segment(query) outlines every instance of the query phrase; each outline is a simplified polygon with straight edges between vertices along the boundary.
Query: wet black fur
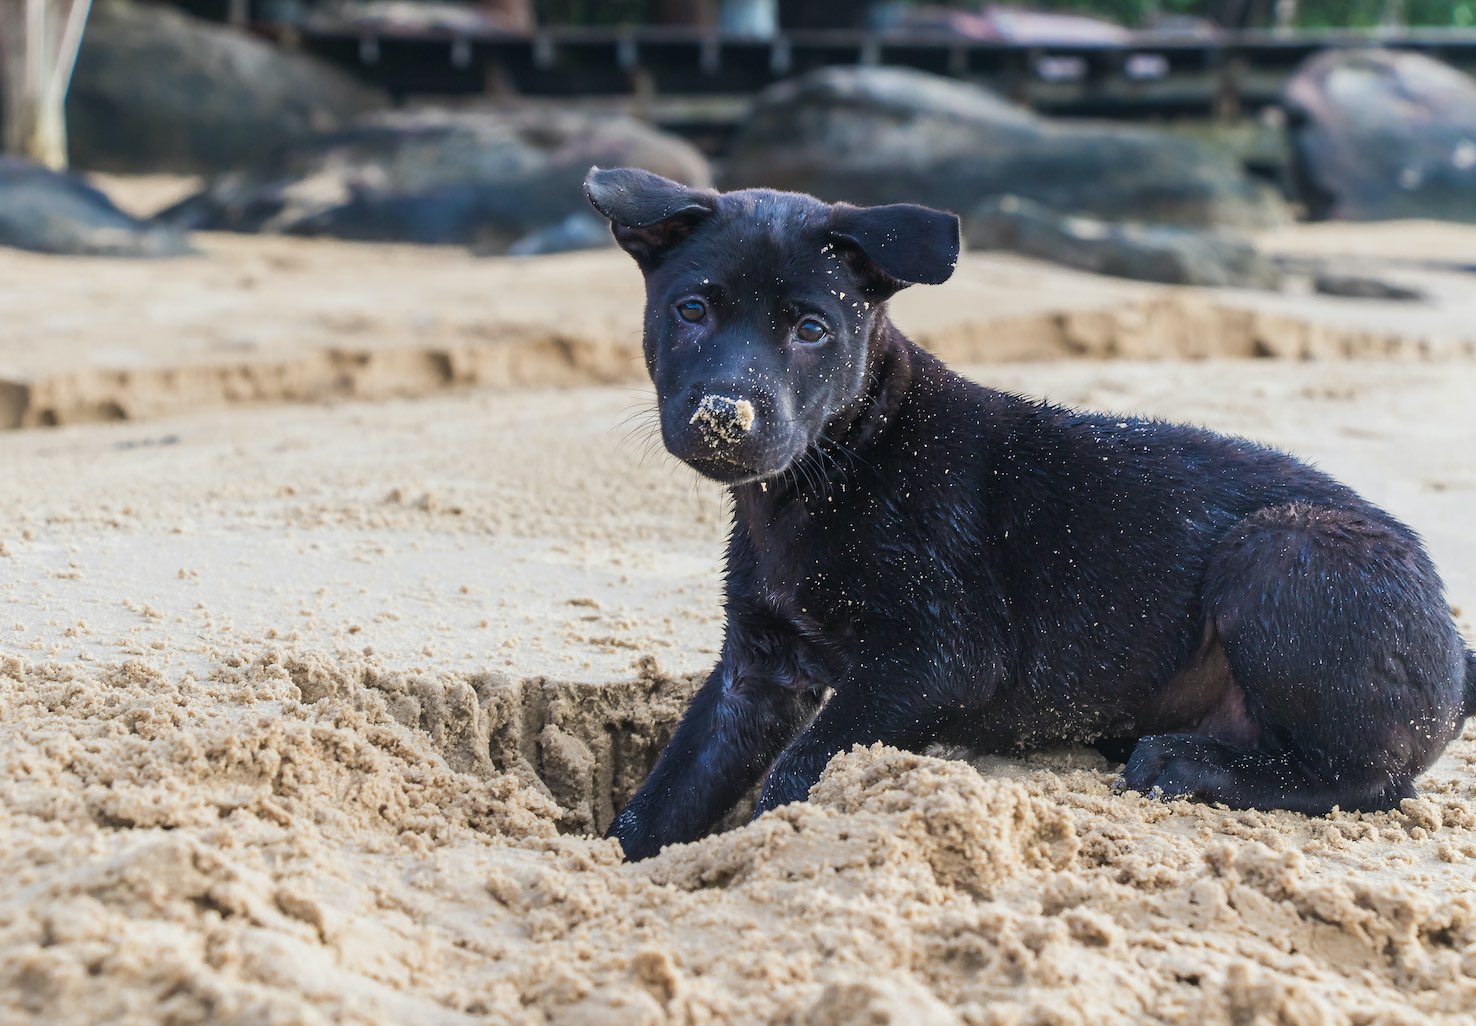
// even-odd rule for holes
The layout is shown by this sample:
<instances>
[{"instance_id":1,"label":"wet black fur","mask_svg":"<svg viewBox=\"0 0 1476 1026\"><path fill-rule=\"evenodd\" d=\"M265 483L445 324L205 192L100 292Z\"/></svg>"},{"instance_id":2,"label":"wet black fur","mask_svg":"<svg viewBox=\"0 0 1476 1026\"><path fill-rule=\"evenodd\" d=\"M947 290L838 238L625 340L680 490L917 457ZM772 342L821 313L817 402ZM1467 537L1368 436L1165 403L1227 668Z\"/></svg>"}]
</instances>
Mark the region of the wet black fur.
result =
<instances>
[{"instance_id":1,"label":"wet black fur","mask_svg":"<svg viewBox=\"0 0 1476 1026\"><path fill-rule=\"evenodd\" d=\"M727 555L726 632L721 658L644 785L609 827L632 859L705 834L755 782L764 779L756 813L805 797L830 757L854 744L880 741L914 750L938 741L1002 753L1060 741L1127 743L1120 787L1255 808L1378 810L1398 803L1476 709L1476 662L1457 633L1437 574L1414 531L1326 475L1275 449L1185 425L1068 410L969 383L905 337L886 317L884 301L905 283L946 279L958 254L954 218L918 207L835 208L805 196L753 190L722 195L685 188L638 171L593 171L586 188L647 275L646 355L660 401L666 446L702 472L731 485L735 518ZM750 440L716 449L688 424L696 403L710 391L751 399L759 415ZM806 310L824 318L832 333L818 350L794 344L792 321ZM673 313L673 303L695 293L712 311L699 334Z\"/></svg>"}]
</instances>

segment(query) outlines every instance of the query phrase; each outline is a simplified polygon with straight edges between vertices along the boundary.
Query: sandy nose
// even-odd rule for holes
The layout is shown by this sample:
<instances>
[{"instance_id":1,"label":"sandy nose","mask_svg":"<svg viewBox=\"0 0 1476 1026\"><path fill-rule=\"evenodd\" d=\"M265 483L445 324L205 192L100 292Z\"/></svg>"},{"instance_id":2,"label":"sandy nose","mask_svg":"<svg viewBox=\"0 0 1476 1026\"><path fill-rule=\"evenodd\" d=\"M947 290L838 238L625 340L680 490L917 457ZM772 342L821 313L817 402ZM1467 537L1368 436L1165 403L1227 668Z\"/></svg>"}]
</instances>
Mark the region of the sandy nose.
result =
<instances>
[{"instance_id":1,"label":"sandy nose","mask_svg":"<svg viewBox=\"0 0 1476 1026\"><path fill-rule=\"evenodd\" d=\"M714 394L707 394L702 398L689 422L698 426L710 445L732 444L741 440L751 429L755 419L754 407L750 401Z\"/></svg>"}]
</instances>

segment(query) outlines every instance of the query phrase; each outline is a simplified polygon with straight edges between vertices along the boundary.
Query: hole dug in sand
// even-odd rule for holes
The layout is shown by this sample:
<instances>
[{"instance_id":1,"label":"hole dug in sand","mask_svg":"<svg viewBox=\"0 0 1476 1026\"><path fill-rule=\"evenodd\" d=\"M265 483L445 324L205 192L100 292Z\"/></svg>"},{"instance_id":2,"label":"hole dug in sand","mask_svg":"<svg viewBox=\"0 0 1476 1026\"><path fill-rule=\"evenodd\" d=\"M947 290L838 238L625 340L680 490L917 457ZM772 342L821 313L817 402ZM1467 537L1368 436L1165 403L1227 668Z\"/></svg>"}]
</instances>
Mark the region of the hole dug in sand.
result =
<instances>
[{"instance_id":1,"label":"hole dug in sand","mask_svg":"<svg viewBox=\"0 0 1476 1026\"><path fill-rule=\"evenodd\" d=\"M487 676L445 680L378 674L363 667L346 674L337 665L299 658L284 665L307 703L329 696L347 699L361 687L382 694L386 709L397 722L424 732L454 770L481 775L506 774L554 801L559 832L598 836L649 772L702 678L667 676L647 657L632 682L596 685ZM941 885L984 897L1021 866L1065 866L1074 858L1078 844L1069 818L1057 804L1032 796L1019 782L982 775L962 761L907 753L878 745L835 760L815 789L812 800L765 817L748 842L729 838L733 845L719 862L699 846L670 853L666 881L704 887L723 885L748 874L792 870L748 866L768 859L752 849L799 844L816 871L831 872L846 864L916 863ZM826 829L820 846L783 839L839 816L853 822L837 836ZM752 794L718 826L715 836L749 821ZM1056 761L1077 766L1083 757L1070 752Z\"/></svg>"},{"instance_id":2,"label":"hole dug in sand","mask_svg":"<svg viewBox=\"0 0 1476 1026\"><path fill-rule=\"evenodd\" d=\"M518 680L497 674L429 677L381 673L367 666L347 667L325 659L298 656L283 664L307 704L330 696L351 701L361 688L381 695L387 712L399 723L423 731L454 770L476 775L507 774L558 804L557 828L564 833L599 835L649 772L701 678L665 676L650 657L641 661L634 681L596 685L538 679Z\"/></svg>"}]
</instances>

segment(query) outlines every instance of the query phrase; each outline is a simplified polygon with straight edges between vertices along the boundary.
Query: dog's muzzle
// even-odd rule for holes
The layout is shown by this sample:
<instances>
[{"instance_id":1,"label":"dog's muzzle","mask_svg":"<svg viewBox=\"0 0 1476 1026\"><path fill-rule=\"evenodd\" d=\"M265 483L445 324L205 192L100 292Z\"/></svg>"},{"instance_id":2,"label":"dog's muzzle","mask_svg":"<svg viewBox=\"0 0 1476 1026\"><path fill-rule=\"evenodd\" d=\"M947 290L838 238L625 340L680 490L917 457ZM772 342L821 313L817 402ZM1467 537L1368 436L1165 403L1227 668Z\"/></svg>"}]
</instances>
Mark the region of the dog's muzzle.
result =
<instances>
[{"instance_id":1,"label":"dog's muzzle","mask_svg":"<svg viewBox=\"0 0 1476 1026\"><path fill-rule=\"evenodd\" d=\"M698 427L708 445L717 450L735 445L747 437L755 421L754 405L748 399L734 399L723 395L707 394L700 401L689 422Z\"/></svg>"}]
</instances>

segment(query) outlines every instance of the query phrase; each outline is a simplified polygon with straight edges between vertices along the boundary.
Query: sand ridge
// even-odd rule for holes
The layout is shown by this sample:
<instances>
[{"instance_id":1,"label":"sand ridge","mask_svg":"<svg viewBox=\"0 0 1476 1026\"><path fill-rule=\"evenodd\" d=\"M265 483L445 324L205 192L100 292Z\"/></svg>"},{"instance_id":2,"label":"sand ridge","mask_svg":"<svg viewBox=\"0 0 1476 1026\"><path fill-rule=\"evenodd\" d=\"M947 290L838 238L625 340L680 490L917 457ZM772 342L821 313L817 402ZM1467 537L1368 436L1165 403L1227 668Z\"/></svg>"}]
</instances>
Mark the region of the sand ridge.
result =
<instances>
[{"instance_id":1,"label":"sand ridge","mask_svg":"<svg viewBox=\"0 0 1476 1026\"><path fill-rule=\"evenodd\" d=\"M419 397L453 390L645 382L640 339L640 276L627 257L614 248L544 259L482 258L451 248L202 233L195 241L202 254L165 263L94 259L83 264L38 254L0 252L0 429L113 420L138 420L232 404ZM1370 358L1422 361L1476 358L1476 297L1467 274L1374 262L1372 274L1426 291L1425 302L1407 303L1235 290L1183 289L1092 276L1001 253L964 253L954 277L942 287L906 289L890 305L911 336L954 363L1057 359ZM1463 245L1476 253L1476 229L1414 223L1375 230L1379 243L1399 255L1431 245L1438 254ZM1345 234L1282 231L1268 235L1267 247L1303 258L1359 250Z\"/></svg>"}]
</instances>

